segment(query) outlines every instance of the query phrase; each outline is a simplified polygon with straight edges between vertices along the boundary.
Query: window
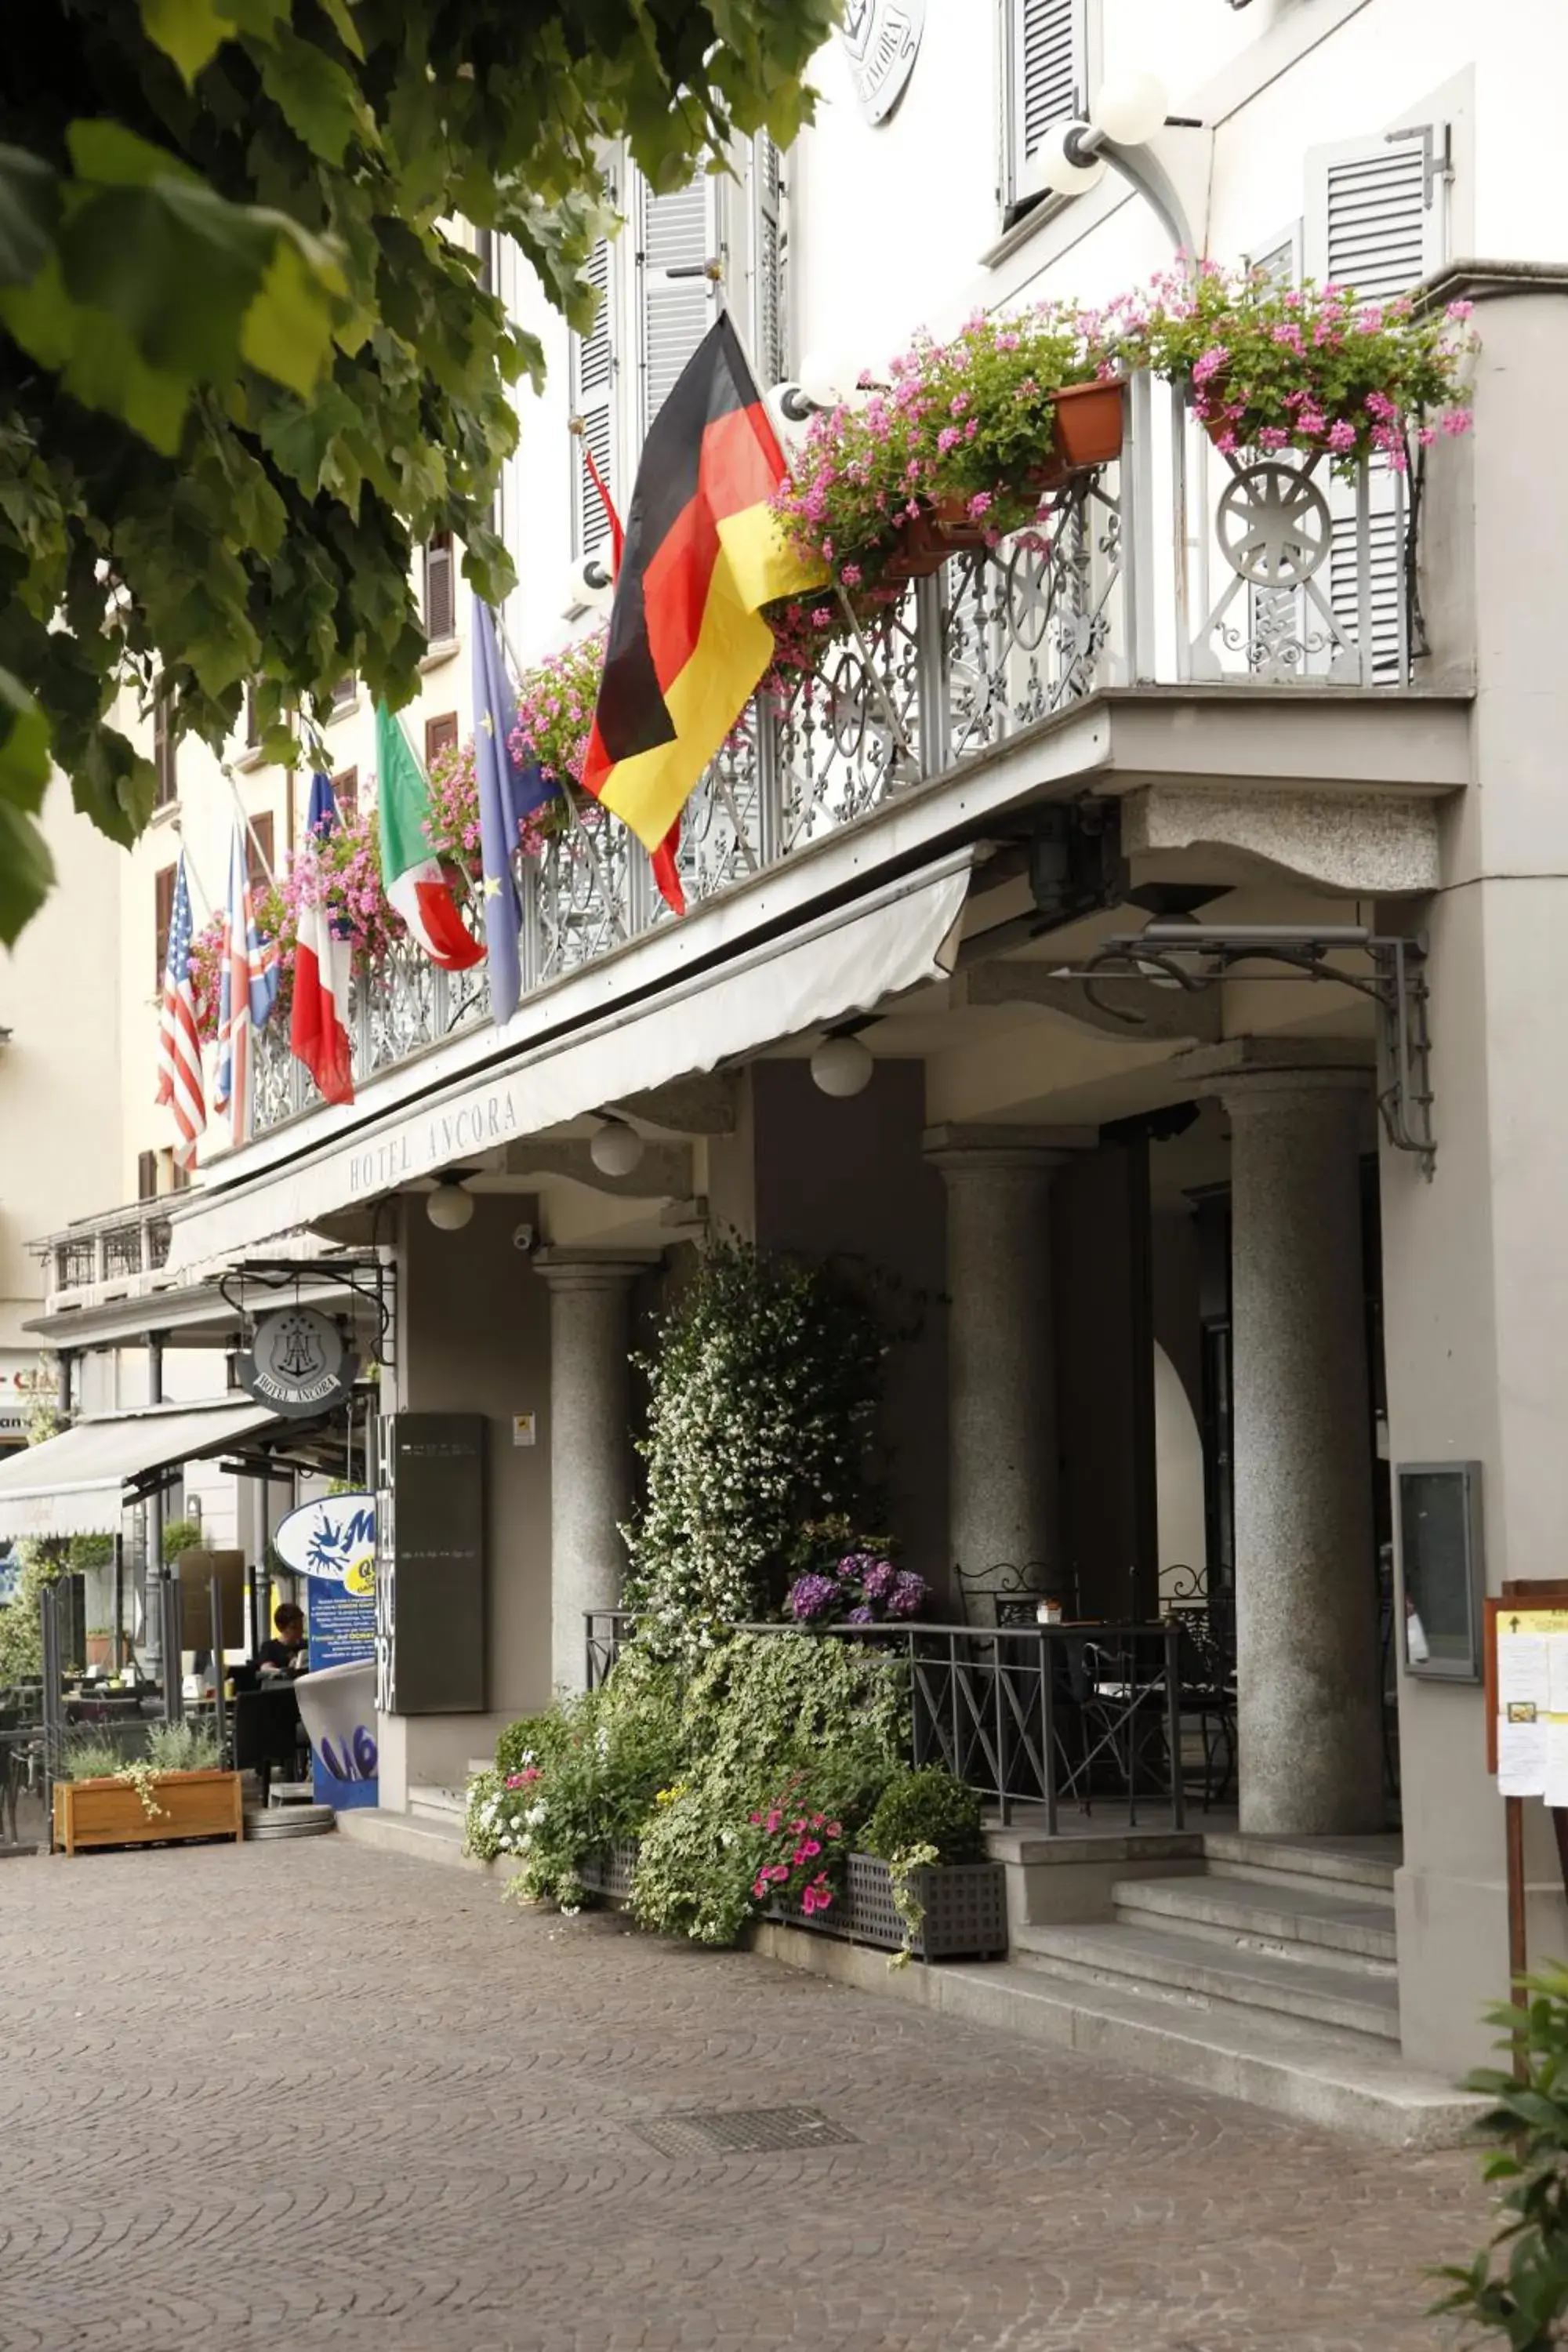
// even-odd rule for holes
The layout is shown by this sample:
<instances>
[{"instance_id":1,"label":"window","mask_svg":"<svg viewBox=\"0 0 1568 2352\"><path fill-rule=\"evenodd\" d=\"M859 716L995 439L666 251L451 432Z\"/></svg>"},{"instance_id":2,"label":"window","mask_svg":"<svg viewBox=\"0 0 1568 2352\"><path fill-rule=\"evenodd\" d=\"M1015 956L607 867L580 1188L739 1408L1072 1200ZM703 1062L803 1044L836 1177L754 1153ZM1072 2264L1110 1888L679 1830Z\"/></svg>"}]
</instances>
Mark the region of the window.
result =
<instances>
[{"instance_id":1,"label":"window","mask_svg":"<svg viewBox=\"0 0 1568 2352\"><path fill-rule=\"evenodd\" d=\"M358 681L356 677L352 674L337 683L332 691L332 713L335 718L353 707L357 698Z\"/></svg>"},{"instance_id":2,"label":"window","mask_svg":"<svg viewBox=\"0 0 1568 2352\"><path fill-rule=\"evenodd\" d=\"M246 687L243 714L245 747L248 751L258 748L261 739L261 726L258 707L257 680L251 679Z\"/></svg>"},{"instance_id":3,"label":"window","mask_svg":"<svg viewBox=\"0 0 1568 2352\"><path fill-rule=\"evenodd\" d=\"M191 1173L189 1167L182 1163L172 1151L167 1154L169 1181L167 1189L174 1192L179 1192L190 1188Z\"/></svg>"},{"instance_id":4,"label":"window","mask_svg":"<svg viewBox=\"0 0 1568 2352\"><path fill-rule=\"evenodd\" d=\"M275 867L274 839L274 818L269 812L249 817L247 826L246 840L247 879L254 898L269 888Z\"/></svg>"},{"instance_id":5,"label":"window","mask_svg":"<svg viewBox=\"0 0 1568 2352\"><path fill-rule=\"evenodd\" d=\"M1247 254L1245 259L1247 268L1261 272L1273 285L1286 288L1295 285L1301 278L1301 222L1298 220L1278 233L1258 248Z\"/></svg>"},{"instance_id":6,"label":"window","mask_svg":"<svg viewBox=\"0 0 1568 2352\"><path fill-rule=\"evenodd\" d=\"M140 1202L156 1198L158 1192L159 1156L156 1150L144 1150L138 1155L137 1198Z\"/></svg>"},{"instance_id":7,"label":"window","mask_svg":"<svg viewBox=\"0 0 1568 2352\"><path fill-rule=\"evenodd\" d=\"M1447 126L1426 123L1309 153L1303 255L1309 277L1346 285L1368 301L1385 301L1409 290L1446 258L1447 194L1451 167ZM1407 653L1409 608L1405 558L1406 501L1403 479L1380 462L1370 467L1366 520L1372 672L1375 678L1397 678ZM1331 605L1340 628L1359 646L1362 637L1360 527L1354 487L1337 483L1330 492L1331 532L1328 588Z\"/></svg>"},{"instance_id":8,"label":"window","mask_svg":"<svg viewBox=\"0 0 1568 2352\"><path fill-rule=\"evenodd\" d=\"M451 531L442 531L433 535L424 549L424 615L426 641L432 645L451 639L456 635L456 587Z\"/></svg>"},{"instance_id":9,"label":"window","mask_svg":"<svg viewBox=\"0 0 1568 2352\"><path fill-rule=\"evenodd\" d=\"M153 712L154 745L153 758L156 775L154 806L159 808L174 804L177 798L177 746L170 719L169 695L162 678L154 693Z\"/></svg>"},{"instance_id":10,"label":"window","mask_svg":"<svg viewBox=\"0 0 1568 2352\"><path fill-rule=\"evenodd\" d=\"M458 736L458 718L454 712L427 719L425 730L425 759L427 771L442 752L456 747Z\"/></svg>"},{"instance_id":11,"label":"window","mask_svg":"<svg viewBox=\"0 0 1568 2352\"><path fill-rule=\"evenodd\" d=\"M498 243L495 233L484 227L476 231L476 248L479 263L478 283L482 290L493 294L499 291Z\"/></svg>"},{"instance_id":12,"label":"window","mask_svg":"<svg viewBox=\"0 0 1568 2352\"><path fill-rule=\"evenodd\" d=\"M609 524L584 457L589 452L611 498L623 515L644 438L675 383L726 299L763 392L786 377L789 364L785 292L786 241L784 159L772 140L761 135L739 152L742 182L705 174L669 193L657 193L627 166L621 195L613 182L606 192L627 214L627 229L615 243L596 246L584 272L602 295L592 330L571 339L569 378L574 554L587 555L608 541Z\"/></svg>"},{"instance_id":13,"label":"window","mask_svg":"<svg viewBox=\"0 0 1568 2352\"><path fill-rule=\"evenodd\" d=\"M1032 180L1030 167L1053 125L1083 114L1089 85L1089 0L1002 0L1004 142L1003 196L1008 211L1038 197L1043 191Z\"/></svg>"},{"instance_id":14,"label":"window","mask_svg":"<svg viewBox=\"0 0 1568 2352\"><path fill-rule=\"evenodd\" d=\"M359 782L357 767L350 767L334 774L331 779L332 791L342 822L347 825L357 817L359 802Z\"/></svg>"},{"instance_id":15,"label":"window","mask_svg":"<svg viewBox=\"0 0 1568 2352\"><path fill-rule=\"evenodd\" d=\"M156 986L161 992L167 961L177 870L177 866L172 865L158 870L155 876L155 915Z\"/></svg>"},{"instance_id":16,"label":"window","mask_svg":"<svg viewBox=\"0 0 1568 2352\"><path fill-rule=\"evenodd\" d=\"M574 449L574 555L586 555L609 538L609 523L590 477L584 451L590 452L612 499L619 499L616 422L616 367L611 299L610 247L601 239L589 257L584 275L600 291L601 299L591 331L570 338L569 396L574 433L583 446Z\"/></svg>"}]
</instances>

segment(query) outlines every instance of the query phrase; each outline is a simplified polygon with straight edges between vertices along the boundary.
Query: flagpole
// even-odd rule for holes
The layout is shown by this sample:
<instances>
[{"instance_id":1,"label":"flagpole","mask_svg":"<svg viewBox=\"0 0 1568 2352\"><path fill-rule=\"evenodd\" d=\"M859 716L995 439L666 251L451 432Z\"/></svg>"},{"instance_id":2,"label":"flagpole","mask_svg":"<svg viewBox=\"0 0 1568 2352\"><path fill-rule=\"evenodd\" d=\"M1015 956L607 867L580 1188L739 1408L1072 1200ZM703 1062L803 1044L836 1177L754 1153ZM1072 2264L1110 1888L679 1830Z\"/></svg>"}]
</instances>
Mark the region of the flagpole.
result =
<instances>
[{"instance_id":1,"label":"flagpole","mask_svg":"<svg viewBox=\"0 0 1568 2352\"><path fill-rule=\"evenodd\" d=\"M216 910L211 898L205 891L184 835L183 828L177 821L174 829L176 837L180 843L181 856L184 862L189 883L194 885L196 897L202 900L205 912L205 919L210 919Z\"/></svg>"},{"instance_id":2,"label":"flagpole","mask_svg":"<svg viewBox=\"0 0 1568 2352\"><path fill-rule=\"evenodd\" d=\"M221 762L220 766L237 814L254 851L258 862L269 887L275 887L274 873L238 793L232 769L227 762Z\"/></svg>"}]
</instances>

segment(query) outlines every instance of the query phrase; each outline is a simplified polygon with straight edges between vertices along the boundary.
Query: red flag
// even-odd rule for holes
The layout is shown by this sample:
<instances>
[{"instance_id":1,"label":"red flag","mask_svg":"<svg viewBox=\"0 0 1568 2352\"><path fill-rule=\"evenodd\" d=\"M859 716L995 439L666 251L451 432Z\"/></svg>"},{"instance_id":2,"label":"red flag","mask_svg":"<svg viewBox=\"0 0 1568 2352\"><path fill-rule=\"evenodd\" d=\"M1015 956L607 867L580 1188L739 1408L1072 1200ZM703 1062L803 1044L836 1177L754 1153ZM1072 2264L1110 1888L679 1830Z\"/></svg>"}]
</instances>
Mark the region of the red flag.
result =
<instances>
[{"instance_id":1,"label":"red flag","mask_svg":"<svg viewBox=\"0 0 1568 2352\"><path fill-rule=\"evenodd\" d=\"M611 536L611 572L612 582L618 575L624 546L624 529L606 486L598 469L592 447L584 436L584 447L586 468L604 509Z\"/></svg>"}]
</instances>

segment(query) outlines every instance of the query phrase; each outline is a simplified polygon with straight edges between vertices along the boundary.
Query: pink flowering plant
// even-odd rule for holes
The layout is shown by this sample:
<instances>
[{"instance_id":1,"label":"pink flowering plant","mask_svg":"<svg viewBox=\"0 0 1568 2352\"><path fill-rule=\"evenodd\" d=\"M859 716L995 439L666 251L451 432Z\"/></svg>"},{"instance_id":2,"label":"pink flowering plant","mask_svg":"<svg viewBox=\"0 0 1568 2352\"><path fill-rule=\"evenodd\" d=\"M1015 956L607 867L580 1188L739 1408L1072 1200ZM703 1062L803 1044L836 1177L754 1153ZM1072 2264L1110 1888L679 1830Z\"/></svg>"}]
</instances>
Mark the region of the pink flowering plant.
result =
<instances>
[{"instance_id":1,"label":"pink flowering plant","mask_svg":"<svg viewBox=\"0 0 1568 2352\"><path fill-rule=\"evenodd\" d=\"M1100 322L1109 353L1128 371L1146 368L1190 386L1194 411L1223 451L1330 453L1337 471L1349 473L1364 458L1382 456L1394 470L1405 470L1410 442L1427 446L1439 433L1463 434L1473 422L1462 391L1468 360L1478 344L1468 302L1456 301L1444 311L1418 311L1408 295L1385 301L1364 300L1348 285L1282 284L1265 271L1231 272L1205 260L1194 269L1165 272L1143 294L1117 298Z\"/></svg>"},{"instance_id":2,"label":"pink flowering plant","mask_svg":"<svg viewBox=\"0 0 1568 2352\"><path fill-rule=\"evenodd\" d=\"M1064 385L1091 381L1109 365L1072 310L1046 304L1015 319L975 314L948 342L923 336L892 362L888 383L862 386L868 396L816 415L773 504L793 542L828 568L836 583L851 595L878 582L907 523L933 511L994 542L1034 520L1041 505L1043 474L1052 459L1056 392Z\"/></svg>"},{"instance_id":3,"label":"pink flowering plant","mask_svg":"<svg viewBox=\"0 0 1568 2352\"><path fill-rule=\"evenodd\" d=\"M454 870L476 901L482 888L482 849L474 740L471 736L459 745L449 745L430 764L431 817L426 829L435 853ZM540 856L547 841L564 826L570 815L563 797L555 796L519 819L517 849L525 856ZM519 734L515 730L510 740L515 757L519 751Z\"/></svg>"},{"instance_id":4,"label":"pink flowering plant","mask_svg":"<svg viewBox=\"0 0 1568 2352\"><path fill-rule=\"evenodd\" d=\"M799 1907L807 1917L827 1911L835 1901L847 1849L842 1821L802 1802L803 1775L796 1775L778 1799L748 1815L755 1866L750 1889L753 1902Z\"/></svg>"},{"instance_id":5,"label":"pink flowering plant","mask_svg":"<svg viewBox=\"0 0 1568 2352\"><path fill-rule=\"evenodd\" d=\"M523 764L538 763L547 779L567 786L580 786L604 668L606 635L603 630L583 635L521 677L517 693L518 723L510 741L513 755Z\"/></svg>"}]
</instances>

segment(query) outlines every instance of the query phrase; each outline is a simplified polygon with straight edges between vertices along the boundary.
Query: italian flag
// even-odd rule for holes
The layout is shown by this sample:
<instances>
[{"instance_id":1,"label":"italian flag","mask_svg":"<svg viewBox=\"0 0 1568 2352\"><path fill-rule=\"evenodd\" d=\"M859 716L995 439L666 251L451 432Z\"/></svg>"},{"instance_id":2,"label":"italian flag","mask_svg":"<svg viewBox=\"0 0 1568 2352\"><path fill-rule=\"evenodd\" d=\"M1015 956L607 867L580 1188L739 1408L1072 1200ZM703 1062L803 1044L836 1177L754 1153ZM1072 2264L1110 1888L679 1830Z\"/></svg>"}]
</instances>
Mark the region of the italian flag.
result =
<instances>
[{"instance_id":1,"label":"italian flag","mask_svg":"<svg viewBox=\"0 0 1568 2352\"><path fill-rule=\"evenodd\" d=\"M380 848L383 878L390 902L431 961L448 971L465 970L483 960L484 947L463 925L451 888L432 849L427 825L431 812L428 784L400 723L383 704L375 711Z\"/></svg>"},{"instance_id":2,"label":"italian flag","mask_svg":"<svg viewBox=\"0 0 1568 2352\"><path fill-rule=\"evenodd\" d=\"M292 1054L305 1065L323 1098L331 1103L353 1103L354 1093L348 1018L352 953L349 940L337 934L324 897L300 911L295 955L290 1039ZM323 841L337 826L337 810L327 775L318 772L312 778L307 830L313 838Z\"/></svg>"}]
</instances>

